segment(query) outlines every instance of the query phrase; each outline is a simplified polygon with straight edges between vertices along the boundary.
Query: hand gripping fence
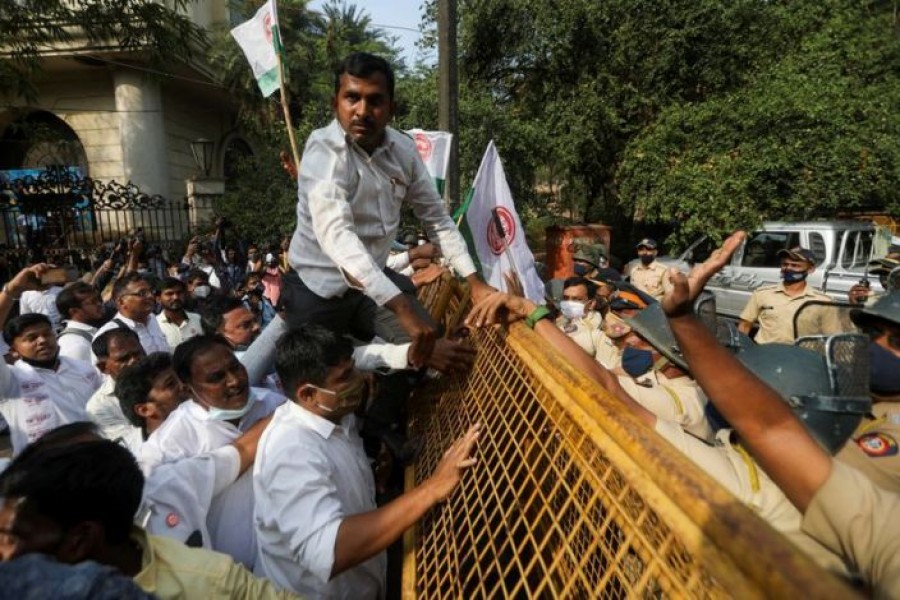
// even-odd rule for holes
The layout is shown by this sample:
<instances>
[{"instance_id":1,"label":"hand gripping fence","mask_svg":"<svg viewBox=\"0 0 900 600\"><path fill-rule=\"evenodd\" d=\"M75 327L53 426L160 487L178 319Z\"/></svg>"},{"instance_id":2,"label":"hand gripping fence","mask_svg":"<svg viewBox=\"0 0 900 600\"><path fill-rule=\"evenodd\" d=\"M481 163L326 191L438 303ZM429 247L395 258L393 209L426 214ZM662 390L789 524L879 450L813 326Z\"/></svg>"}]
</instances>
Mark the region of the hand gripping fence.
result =
<instances>
[{"instance_id":1,"label":"hand gripping fence","mask_svg":"<svg viewBox=\"0 0 900 600\"><path fill-rule=\"evenodd\" d=\"M407 472L408 487L429 477L448 445L477 420L483 424L476 465L464 473L461 484L448 501L434 508L404 538L403 598L674 598L851 597L854 593L834 577L818 568L781 536L653 432L621 407L604 389L575 370L534 332L520 323L507 329L483 329L469 335L479 354L474 367L467 375L440 378L417 393L412 403L410 431L424 440L424 449ZM467 295L452 277L444 277L419 293L429 309L440 308L436 315L450 332L468 309Z\"/></svg>"}]
</instances>

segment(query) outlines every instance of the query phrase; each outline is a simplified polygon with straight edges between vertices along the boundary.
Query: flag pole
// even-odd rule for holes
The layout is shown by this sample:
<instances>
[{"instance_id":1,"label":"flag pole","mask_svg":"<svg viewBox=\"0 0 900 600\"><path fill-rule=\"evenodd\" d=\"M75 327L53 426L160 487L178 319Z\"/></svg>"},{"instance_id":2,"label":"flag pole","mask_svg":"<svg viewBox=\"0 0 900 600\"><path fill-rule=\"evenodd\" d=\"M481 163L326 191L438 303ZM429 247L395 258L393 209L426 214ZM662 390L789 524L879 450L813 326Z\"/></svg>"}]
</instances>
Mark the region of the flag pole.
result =
<instances>
[{"instance_id":1,"label":"flag pole","mask_svg":"<svg viewBox=\"0 0 900 600\"><path fill-rule=\"evenodd\" d=\"M273 31L276 53L280 92L280 97L293 158L297 170L299 171L300 161L300 155L293 127L285 81L283 55L284 51L280 33L280 24L277 14L277 4L276 0L272 0L273 11L275 15Z\"/></svg>"}]
</instances>

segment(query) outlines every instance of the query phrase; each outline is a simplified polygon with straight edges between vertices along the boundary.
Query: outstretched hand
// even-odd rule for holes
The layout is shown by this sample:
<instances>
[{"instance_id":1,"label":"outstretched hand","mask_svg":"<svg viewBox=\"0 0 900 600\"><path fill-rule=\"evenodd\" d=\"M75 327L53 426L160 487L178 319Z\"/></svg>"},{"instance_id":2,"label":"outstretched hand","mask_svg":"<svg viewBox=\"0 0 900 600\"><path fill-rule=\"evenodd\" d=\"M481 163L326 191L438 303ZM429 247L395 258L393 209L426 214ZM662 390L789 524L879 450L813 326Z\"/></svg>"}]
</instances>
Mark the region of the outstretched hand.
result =
<instances>
[{"instance_id":1,"label":"outstretched hand","mask_svg":"<svg viewBox=\"0 0 900 600\"><path fill-rule=\"evenodd\" d=\"M662 308L670 318L690 313L692 309L692 303L704 288L707 282L729 262L734 253L743 243L746 238L746 231L736 231L727 238L720 247L713 251L708 259L702 263L695 265L687 276L674 268L669 269L669 281L673 284L671 289L665 295L662 301Z\"/></svg>"},{"instance_id":2,"label":"outstretched hand","mask_svg":"<svg viewBox=\"0 0 900 600\"><path fill-rule=\"evenodd\" d=\"M467 327L482 327L505 322L510 322L525 318L535 310L536 305L526 298L495 291L476 303L470 312L466 320Z\"/></svg>"},{"instance_id":3,"label":"outstretched hand","mask_svg":"<svg viewBox=\"0 0 900 600\"><path fill-rule=\"evenodd\" d=\"M14 298L18 298L24 291L41 290L41 277L56 266L48 263L39 263L34 265L24 268L9 281L6 288Z\"/></svg>"},{"instance_id":4,"label":"outstretched hand","mask_svg":"<svg viewBox=\"0 0 900 600\"><path fill-rule=\"evenodd\" d=\"M481 423L477 423L472 426L446 450L442 459L429 479L435 498L439 501L445 500L452 492L460 481L461 475L464 470L476 464L477 459L471 454L480 435Z\"/></svg>"}]
</instances>

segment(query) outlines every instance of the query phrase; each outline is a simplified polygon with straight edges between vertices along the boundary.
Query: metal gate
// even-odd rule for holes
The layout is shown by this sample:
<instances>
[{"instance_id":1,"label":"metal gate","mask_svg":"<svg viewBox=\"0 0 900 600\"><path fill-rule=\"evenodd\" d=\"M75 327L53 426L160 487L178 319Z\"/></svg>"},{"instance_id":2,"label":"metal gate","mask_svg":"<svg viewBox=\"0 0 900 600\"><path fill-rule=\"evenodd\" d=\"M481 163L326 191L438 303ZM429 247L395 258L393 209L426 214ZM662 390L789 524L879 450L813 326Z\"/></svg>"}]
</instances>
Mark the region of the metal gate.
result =
<instances>
[{"instance_id":1,"label":"metal gate","mask_svg":"<svg viewBox=\"0 0 900 600\"><path fill-rule=\"evenodd\" d=\"M157 244L165 248L188 237L190 226L187 199L172 201L161 196L143 193L133 183L121 184L115 181L101 181L80 177L69 167L53 166L36 175L0 182L0 256L5 257L10 268L16 270L35 258L53 259L91 251L105 244L113 244L141 229L148 244Z\"/></svg>"}]
</instances>

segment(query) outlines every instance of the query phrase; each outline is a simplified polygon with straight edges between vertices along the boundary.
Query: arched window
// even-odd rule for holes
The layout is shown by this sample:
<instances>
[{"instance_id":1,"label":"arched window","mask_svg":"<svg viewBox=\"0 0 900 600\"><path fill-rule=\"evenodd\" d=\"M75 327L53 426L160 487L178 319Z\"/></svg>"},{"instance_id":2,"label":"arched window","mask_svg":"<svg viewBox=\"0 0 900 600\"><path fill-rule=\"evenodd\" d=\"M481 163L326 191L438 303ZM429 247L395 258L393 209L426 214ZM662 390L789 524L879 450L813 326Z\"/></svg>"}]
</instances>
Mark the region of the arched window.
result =
<instances>
[{"instance_id":1,"label":"arched window","mask_svg":"<svg viewBox=\"0 0 900 600\"><path fill-rule=\"evenodd\" d=\"M7 126L0 137L0 170L41 170L51 167L59 166L77 169L79 175L83 177L88 175L88 165L85 152L80 140L72 128L62 120L50 112L36 111L14 121Z\"/></svg>"}]
</instances>

